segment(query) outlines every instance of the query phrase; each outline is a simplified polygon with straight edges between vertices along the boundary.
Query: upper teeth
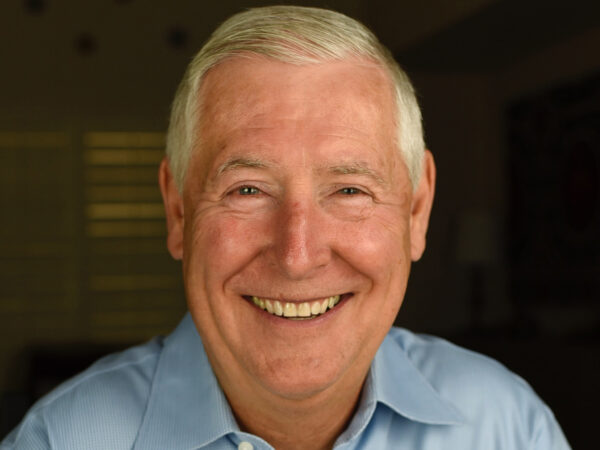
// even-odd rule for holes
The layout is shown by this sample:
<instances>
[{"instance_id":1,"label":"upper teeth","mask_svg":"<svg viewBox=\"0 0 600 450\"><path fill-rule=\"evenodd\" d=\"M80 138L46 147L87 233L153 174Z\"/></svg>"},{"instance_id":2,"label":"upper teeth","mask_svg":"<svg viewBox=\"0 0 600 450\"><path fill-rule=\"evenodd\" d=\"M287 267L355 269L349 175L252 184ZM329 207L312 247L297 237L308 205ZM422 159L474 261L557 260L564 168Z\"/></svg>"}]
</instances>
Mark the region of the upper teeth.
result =
<instances>
[{"instance_id":1,"label":"upper teeth","mask_svg":"<svg viewBox=\"0 0 600 450\"><path fill-rule=\"evenodd\" d=\"M324 313L329 309L333 308L340 301L340 295L336 295L318 300L298 303L292 302L281 302L276 300L264 299L254 296L253 295L252 300L255 305L271 314L288 318L310 318Z\"/></svg>"}]
</instances>

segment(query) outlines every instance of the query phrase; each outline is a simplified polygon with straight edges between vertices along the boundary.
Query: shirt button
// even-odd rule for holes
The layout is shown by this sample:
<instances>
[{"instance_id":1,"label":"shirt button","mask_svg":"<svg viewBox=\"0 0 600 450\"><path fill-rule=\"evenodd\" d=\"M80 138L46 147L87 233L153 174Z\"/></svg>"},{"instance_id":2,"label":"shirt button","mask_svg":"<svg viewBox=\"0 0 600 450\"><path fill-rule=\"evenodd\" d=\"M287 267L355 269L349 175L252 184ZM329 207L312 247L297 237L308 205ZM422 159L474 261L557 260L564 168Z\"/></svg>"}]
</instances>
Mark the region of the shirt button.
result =
<instances>
[{"instance_id":1,"label":"shirt button","mask_svg":"<svg viewBox=\"0 0 600 450\"><path fill-rule=\"evenodd\" d=\"M254 449L253 445L249 442L245 441L242 441L238 446L238 450L252 450Z\"/></svg>"}]
</instances>

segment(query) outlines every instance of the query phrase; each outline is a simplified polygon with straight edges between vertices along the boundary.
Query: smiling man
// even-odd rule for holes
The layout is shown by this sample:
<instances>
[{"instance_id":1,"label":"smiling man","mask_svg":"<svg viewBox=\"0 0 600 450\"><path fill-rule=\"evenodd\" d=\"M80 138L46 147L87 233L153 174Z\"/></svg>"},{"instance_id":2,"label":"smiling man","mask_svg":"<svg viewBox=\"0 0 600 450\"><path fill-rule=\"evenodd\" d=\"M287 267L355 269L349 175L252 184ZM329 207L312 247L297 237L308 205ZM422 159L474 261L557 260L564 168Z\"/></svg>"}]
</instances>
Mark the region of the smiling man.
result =
<instances>
[{"instance_id":1,"label":"smiling man","mask_svg":"<svg viewBox=\"0 0 600 450\"><path fill-rule=\"evenodd\" d=\"M114 449L386 449L567 449L568 445L548 408L520 378L488 359L435 338L419 336L391 327L403 300L411 264L422 256L434 189L435 171L432 155L424 149L419 109L409 80L374 36L359 23L332 11L294 7L268 7L237 14L220 27L190 64L173 105L166 158L160 168L160 184L166 209L169 252L181 262L190 313L170 336L104 359L39 402L1 448Z\"/></svg>"},{"instance_id":2,"label":"smiling man","mask_svg":"<svg viewBox=\"0 0 600 450\"><path fill-rule=\"evenodd\" d=\"M425 156L425 172L415 192L396 144L394 89L383 67L359 55L317 64L296 65L242 52L215 67L205 76L199 93L198 150L192 153L180 193L166 160L160 168L169 225L169 249L174 257L182 260L189 307L215 373L241 425L263 436L277 448L329 448L338 434L343 430L356 404L373 357L394 320L404 295L411 259L418 259L424 247L424 233L433 193L433 163L430 156Z\"/></svg>"}]
</instances>

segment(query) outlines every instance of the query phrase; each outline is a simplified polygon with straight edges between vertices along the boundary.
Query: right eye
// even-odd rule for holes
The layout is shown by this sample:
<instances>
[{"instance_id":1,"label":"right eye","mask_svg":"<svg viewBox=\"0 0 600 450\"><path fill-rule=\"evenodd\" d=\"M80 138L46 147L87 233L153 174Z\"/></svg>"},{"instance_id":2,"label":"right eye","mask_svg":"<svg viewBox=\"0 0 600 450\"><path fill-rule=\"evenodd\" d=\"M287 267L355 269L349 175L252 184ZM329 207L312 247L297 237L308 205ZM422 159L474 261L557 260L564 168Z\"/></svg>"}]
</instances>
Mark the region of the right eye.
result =
<instances>
[{"instance_id":1,"label":"right eye","mask_svg":"<svg viewBox=\"0 0 600 450\"><path fill-rule=\"evenodd\" d=\"M364 192L359 189L355 187L344 187L338 191L340 194L350 196L354 195L363 194Z\"/></svg>"},{"instance_id":2,"label":"right eye","mask_svg":"<svg viewBox=\"0 0 600 450\"><path fill-rule=\"evenodd\" d=\"M237 189L237 193L240 195L245 195L243 196L252 195L256 195L260 193L259 189L252 186L242 186L238 188Z\"/></svg>"}]
</instances>

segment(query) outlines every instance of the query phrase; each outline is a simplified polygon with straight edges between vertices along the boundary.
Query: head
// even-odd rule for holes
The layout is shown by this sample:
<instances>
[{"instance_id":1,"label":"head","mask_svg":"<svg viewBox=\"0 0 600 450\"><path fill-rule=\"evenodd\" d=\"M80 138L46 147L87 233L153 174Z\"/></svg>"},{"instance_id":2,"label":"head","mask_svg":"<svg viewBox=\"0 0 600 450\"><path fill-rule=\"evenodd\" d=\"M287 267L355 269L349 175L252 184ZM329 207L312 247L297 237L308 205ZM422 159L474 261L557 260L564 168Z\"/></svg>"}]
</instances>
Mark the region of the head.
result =
<instances>
[{"instance_id":1,"label":"head","mask_svg":"<svg viewBox=\"0 0 600 450\"><path fill-rule=\"evenodd\" d=\"M215 372L232 405L244 397L303 399L360 386L375 353L394 320L403 299L412 260L421 257L433 194L434 170L431 155L423 149L419 112L410 83L370 32L352 20L333 12L293 7L272 7L243 13L222 24L192 63L176 96L169 138L168 159L162 163L160 178L168 222L168 247L173 257L182 260L187 302Z\"/></svg>"}]
</instances>

